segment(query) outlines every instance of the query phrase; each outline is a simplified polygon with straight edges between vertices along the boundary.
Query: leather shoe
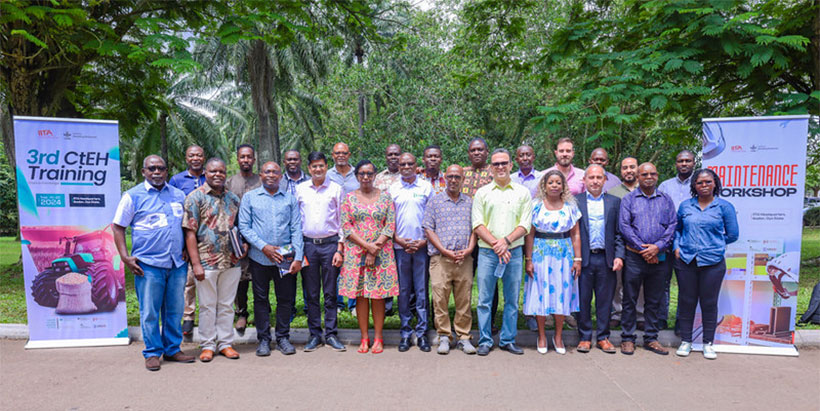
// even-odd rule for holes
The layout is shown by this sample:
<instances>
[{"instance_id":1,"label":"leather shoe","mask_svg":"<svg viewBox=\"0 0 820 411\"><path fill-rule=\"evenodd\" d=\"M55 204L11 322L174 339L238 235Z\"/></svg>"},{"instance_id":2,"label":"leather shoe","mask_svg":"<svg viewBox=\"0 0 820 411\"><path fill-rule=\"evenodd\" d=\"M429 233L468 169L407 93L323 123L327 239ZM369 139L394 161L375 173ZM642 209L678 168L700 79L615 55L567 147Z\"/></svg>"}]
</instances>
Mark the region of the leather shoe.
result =
<instances>
[{"instance_id":1,"label":"leather shoe","mask_svg":"<svg viewBox=\"0 0 820 411\"><path fill-rule=\"evenodd\" d=\"M178 351L178 352L171 356L163 355L163 357L166 361L173 362L187 363L191 363L195 361L195 357L191 355L185 355L182 351Z\"/></svg>"},{"instance_id":2,"label":"leather shoe","mask_svg":"<svg viewBox=\"0 0 820 411\"><path fill-rule=\"evenodd\" d=\"M229 359L239 359L240 356L238 352L231 347L227 347L219 351L219 353Z\"/></svg>"},{"instance_id":3,"label":"leather shoe","mask_svg":"<svg viewBox=\"0 0 820 411\"><path fill-rule=\"evenodd\" d=\"M605 339L597 342L597 347L606 353L612 354L616 353L616 349L614 345L607 339Z\"/></svg>"},{"instance_id":4,"label":"leather shoe","mask_svg":"<svg viewBox=\"0 0 820 411\"><path fill-rule=\"evenodd\" d=\"M634 353L635 346L634 342L629 341L625 341L620 344L621 353L627 355L633 355Z\"/></svg>"},{"instance_id":5,"label":"leather shoe","mask_svg":"<svg viewBox=\"0 0 820 411\"><path fill-rule=\"evenodd\" d=\"M419 337L417 342L419 349L423 352L430 352L431 350L431 346L429 342L427 337L423 335L424 336Z\"/></svg>"},{"instance_id":6,"label":"leather shoe","mask_svg":"<svg viewBox=\"0 0 820 411\"><path fill-rule=\"evenodd\" d=\"M477 355L482 356L486 356L490 353L491 349L491 347L487 345L479 345L477 351Z\"/></svg>"},{"instance_id":7,"label":"leather shoe","mask_svg":"<svg viewBox=\"0 0 820 411\"><path fill-rule=\"evenodd\" d=\"M238 317L237 322L236 320L235 328L237 332L240 336L243 336L247 326L247 318L245 317Z\"/></svg>"},{"instance_id":8,"label":"leather shoe","mask_svg":"<svg viewBox=\"0 0 820 411\"><path fill-rule=\"evenodd\" d=\"M591 342L589 341L580 341L577 346L577 351L583 353L588 353L591 349Z\"/></svg>"},{"instance_id":9,"label":"leather shoe","mask_svg":"<svg viewBox=\"0 0 820 411\"><path fill-rule=\"evenodd\" d=\"M191 336L193 331L194 325L194 321L192 320L184 320L182 324L182 328L181 329L184 336Z\"/></svg>"},{"instance_id":10,"label":"leather shoe","mask_svg":"<svg viewBox=\"0 0 820 411\"><path fill-rule=\"evenodd\" d=\"M652 341L643 345L643 348L647 350L655 353L661 355L668 355L668 350L661 345L658 341Z\"/></svg>"},{"instance_id":11,"label":"leather shoe","mask_svg":"<svg viewBox=\"0 0 820 411\"><path fill-rule=\"evenodd\" d=\"M645 322L643 321L640 321L636 322L636 329L640 331L644 331L645 329Z\"/></svg>"},{"instance_id":12,"label":"leather shoe","mask_svg":"<svg viewBox=\"0 0 820 411\"><path fill-rule=\"evenodd\" d=\"M339 340L336 335L332 335L326 338L326 340L327 345L329 345L333 350L338 352L342 352L346 351L346 348Z\"/></svg>"},{"instance_id":13,"label":"leather shoe","mask_svg":"<svg viewBox=\"0 0 820 411\"><path fill-rule=\"evenodd\" d=\"M214 351L209 349L203 349L199 357L200 361L204 362L208 362L212 361L214 355Z\"/></svg>"},{"instance_id":14,"label":"leather shoe","mask_svg":"<svg viewBox=\"0 0 820 411\"><path fill-rule=\"evenodd\" d=\"M609 323L609 327L612 329L619 327L621 324L622 323L618 320L610 320Z\"/></svg>"},{"instance_id":15,"label":"leather shoe","mask_svg":"<svg viewBox=\"0 0 820 411\"><path fill-rule=\"evenodd\" d=\"M258 344L256 351L256 355L259 356L269 356L271 353L270 345L270 341L266 340L261 340Z\"/></svg>"},{"instance_id":16,"label":"leather shoe","mask_svg":"<svg viewBox=\"0 0 820 411\"><path fill-rule=\"evenodd\" d=\"M523 355L524 351L513 343L512 343L500 346L500 349L511 353L517 355Z\"/></svg>"},{"instance_id":17,"label":"leather shoe","mask_svg":"<svg viewBox=\"0 0 820 411\"><path fill-rule=\"evenodd\" d=\"M288 339L286 338L282 338L277 341L277 349L284 355L291 355L296 353L295 349Z\"/></svg>"},{"instance_id":18,"label":"leather shoe","mask_svg":"<svg viewBox=\"0 0 820 411\"><path fill-rule=\"evenodd\" d=\"M320 338L316 336L312 336L307 343L304 348L305 353L306 352L312 352L316 350L321 346L323 345L323 344Z\"/></svg>"},{"instance_id":19,"label":"leather shoe","mask_svg":"<svg viewBox=\"0 0 820 411\"><path fill-rule=\"evenodd\" d=\"M411 339L408 337L404 338L402 338L399 344L398 349L399 352L405 352L409 350L411 345L412 345Z\"/></svg>"},{"instance_id":20,"label":"leather shoe","mask_svg":"<svg viewBox=\"0 0 820 411\"><path fill-rule=\"evenodd\" d=\"M145 368L150 371L159 371L161 367L160 357L158 356L153 356L145 358Z\"/></svg>"}]
</instances>

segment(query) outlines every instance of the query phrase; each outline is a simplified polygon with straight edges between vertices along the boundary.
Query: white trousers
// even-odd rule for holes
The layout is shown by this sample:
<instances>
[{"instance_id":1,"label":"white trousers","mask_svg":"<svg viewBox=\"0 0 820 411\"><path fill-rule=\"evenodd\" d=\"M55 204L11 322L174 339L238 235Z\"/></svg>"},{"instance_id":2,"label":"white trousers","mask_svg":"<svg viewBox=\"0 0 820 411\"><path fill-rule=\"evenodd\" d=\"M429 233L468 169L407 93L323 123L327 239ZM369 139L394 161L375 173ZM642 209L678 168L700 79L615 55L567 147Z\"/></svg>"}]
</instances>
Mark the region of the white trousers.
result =
<instances>
[{"instance_id":1,"label":"white trousers","mask_svg":"<svg viewBox=\"0 0 820 411\"><path fill-rule=\"evenodd\" d=\"M205 278L201 281L196 280L196 292L199 303L199 333L202 340L201 348L210 350L219 351L232 345L233 339L233 327L234 311L232 305L234 301L241 272L240 266L227 269L219 270L205 270Z\"/></svg>"}]
</instances>

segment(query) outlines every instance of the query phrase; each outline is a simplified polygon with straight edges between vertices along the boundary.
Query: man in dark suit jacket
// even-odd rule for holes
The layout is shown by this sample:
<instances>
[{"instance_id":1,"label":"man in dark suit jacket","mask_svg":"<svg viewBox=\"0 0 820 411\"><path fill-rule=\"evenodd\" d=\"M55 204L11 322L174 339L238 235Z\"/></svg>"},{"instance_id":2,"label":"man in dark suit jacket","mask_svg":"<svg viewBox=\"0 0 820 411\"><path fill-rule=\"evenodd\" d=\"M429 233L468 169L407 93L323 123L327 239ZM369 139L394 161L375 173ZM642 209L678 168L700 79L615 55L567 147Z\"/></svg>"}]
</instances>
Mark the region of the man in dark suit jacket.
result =
<instances>
[{"instance_id":1,"label":"man in dark suit jacket","mask_svg":"<svg viewBox=\"0 0 820 411\"><path fill-rule=\"evenodd\" d=\"M609 322L616 281L615 271L622 268L625 255L624 243L618 229L620 199L602 191L606 178L605 170L600 165L590 165L585 172L584 181L587 191L576 195L577 204L583 216L580 221L582 271L579 279L580 313L578 324L580 340L576 351L585 353L590 351L592 334L591 305L593 292L596 298L597 332L597 347L607 353L615 353L616 349L608 339L610 333Z\"/></svg>"}]
</instances>

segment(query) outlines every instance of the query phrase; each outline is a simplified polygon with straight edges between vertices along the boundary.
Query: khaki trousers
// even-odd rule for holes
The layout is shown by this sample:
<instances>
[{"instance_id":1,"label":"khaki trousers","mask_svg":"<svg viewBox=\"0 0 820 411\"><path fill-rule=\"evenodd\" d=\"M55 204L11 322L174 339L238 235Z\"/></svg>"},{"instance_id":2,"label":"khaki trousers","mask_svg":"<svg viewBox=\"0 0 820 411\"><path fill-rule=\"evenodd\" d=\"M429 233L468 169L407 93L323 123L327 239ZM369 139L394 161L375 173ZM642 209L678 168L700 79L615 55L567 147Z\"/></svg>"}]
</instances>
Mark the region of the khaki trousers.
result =
<instances>
[{"instance_id":1,"label":"khaki trousers","mask_svg":"<svg viewBox=\"0 0 820 411\"><path fill-rule=\"evenodd\" d=\"M461 264L454 264L448 259L439 255L435 255L430 258L429 268L431 285L435 327L438 335L450 337L451 333L451 327L448 308L451 290L455 301L455 313L453 324L456 334L460 340L469 340L472 320L471 311L471 300L473 275L472 271L473 265L472 256L467 256Z\"/></svg>"},{"instance_id":2,"label":"khaki trousers","mask_svg":"<svg viewBox=\"0 0 820 411\"><path fill-rule=\"evenodd\" d=\"M240 266L221 270L205 270L205 278L201 281L196 281L196 285L200 308L199 315L199 331L202 342L201 348L218 351L231 346L233 342L233 327L234 311L232 305L234 301L241 272Z\"/></svg>"},{"instance_id":3,"label":"khaki trousers","mask_svg":"<svg viewBox=\"0 0 820 411\"><path fill-rule=\"evenodd\" d=\"M193 273L191 264L188 264L187 277L184 292L184 302L183 321L189 320L193 321L195 318L196 302L197 304L196 295L196 281Z\"/></svg>"}]
</instances>

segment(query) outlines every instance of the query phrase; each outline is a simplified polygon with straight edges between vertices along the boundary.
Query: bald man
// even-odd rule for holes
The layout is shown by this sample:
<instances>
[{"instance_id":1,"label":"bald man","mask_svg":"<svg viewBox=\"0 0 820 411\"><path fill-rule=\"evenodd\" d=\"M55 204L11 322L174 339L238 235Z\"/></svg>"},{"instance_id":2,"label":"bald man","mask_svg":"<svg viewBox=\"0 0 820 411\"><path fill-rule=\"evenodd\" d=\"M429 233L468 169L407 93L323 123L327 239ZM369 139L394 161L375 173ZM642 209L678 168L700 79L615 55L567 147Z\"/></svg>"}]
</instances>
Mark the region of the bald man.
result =
<instances>
[{"instance_id":1,"label":"bald man","mask_svg":"<svg viewBox=\"0 0 820 411\"><path fill-rule=\"evenodd\" d=\"M340 142L334 145L331 154L334 161L334 166L327 171L326 176L329 180L341 186L342 188L342 200L344 200L347 194L358 189L359 185L352 167L349 162L350 154L350 150L347 144ZM348 299L347 307L351 314L355 315L356 299ZM345 307L343 296L339 295L337 301L339 311Z\"/></svg>"}]
</instances>

